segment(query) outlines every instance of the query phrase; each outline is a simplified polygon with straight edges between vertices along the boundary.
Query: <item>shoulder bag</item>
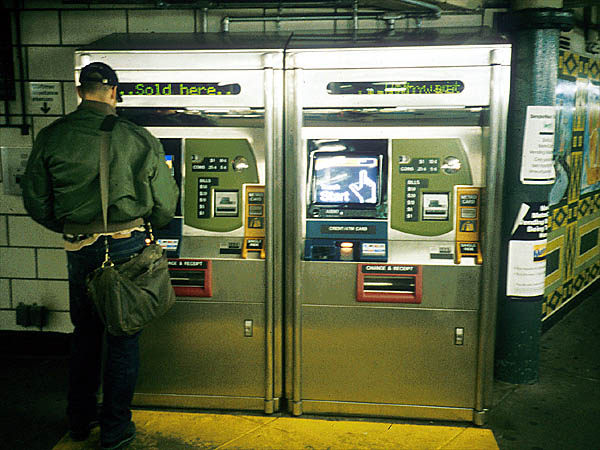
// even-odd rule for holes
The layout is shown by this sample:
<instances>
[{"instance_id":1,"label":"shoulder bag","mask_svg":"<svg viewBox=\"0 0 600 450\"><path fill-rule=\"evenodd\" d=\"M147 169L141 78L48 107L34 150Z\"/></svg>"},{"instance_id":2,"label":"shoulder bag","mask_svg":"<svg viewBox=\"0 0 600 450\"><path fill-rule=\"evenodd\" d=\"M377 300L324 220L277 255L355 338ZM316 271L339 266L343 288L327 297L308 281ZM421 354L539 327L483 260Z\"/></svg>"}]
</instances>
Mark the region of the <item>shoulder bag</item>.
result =
<instances>
[{"instance_id":1,"label":"shoulder bag","mask_svg":"<svg viewBox=\"0 0 600 450\"><path fill-rule=\"evenodd\" d=\"M108 237L104 235L106 250L103 265L89 274L86 281L88 291L107 330L112 335L132 335L139 331L155 319L166 313L175 303L175 294L171 284L168 269L168 262L164 250L156 243L149 222L147 228L151 242L141 252L122 264L115 265L110 259ZM104 229L107 230L107 221L109 173L108 155L111 132L117 119L117 116L107 116L101 126L103 137L100 158L100 184Z\"/></svg>"}]
</instances>

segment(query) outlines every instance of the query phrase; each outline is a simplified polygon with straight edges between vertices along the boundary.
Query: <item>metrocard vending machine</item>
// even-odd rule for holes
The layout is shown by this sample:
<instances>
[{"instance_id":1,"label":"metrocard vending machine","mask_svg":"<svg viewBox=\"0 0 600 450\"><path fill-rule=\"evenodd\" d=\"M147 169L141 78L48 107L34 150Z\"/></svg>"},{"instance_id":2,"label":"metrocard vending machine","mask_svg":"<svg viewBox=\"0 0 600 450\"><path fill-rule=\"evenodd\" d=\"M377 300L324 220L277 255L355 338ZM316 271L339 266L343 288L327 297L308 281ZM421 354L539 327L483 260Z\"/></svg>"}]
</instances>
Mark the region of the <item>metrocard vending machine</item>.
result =
<instances>
[{"instance_id":1,"label":"metrocard vending machine","mask_svg":"<svg viewBox=\"0 0 600 450\"><path fill-rule=\"evenodd\" d=\"M286 266L287 338L286 392L292 413L345 414L461 420L482 422L489 404L492 381L496 273L498 249L503 154L510 68L510 46L501 40L470 36L471 45L456 45L440 36L425 40L409 33L376 39L365 35L326 41L320 49L316 40L294 36L286 52L286 230Z\"/></svg>"},{"instance_id":2,"label":"metrocard vending machine","mask_svg":"<svg viewBox=\"0 0 600 450\"><path fill-rule=\"evenodd\" d=\"M281 245L274 245L274 238L282 233L273 205L281 203L281 167L274 149L282 146L283 42L265 37L250 40L210 36L200 39L194 34L166 35L116 35L103 39L76 53L76 70L95 60L105 62L117 71L123 102L118 105L119 115L146 128L162 142L167 162L180 187L181 195L176 218L164 229L155 231L162 246L168 251L171 278L177 297L176 305L163 317L144 330L140 338L141 368L134 401L136 405L264 410L269 413L277 409L282 388L281 349Z\"/></svg>"},{"instance_id":3,"label":"metrocard vending machine","mask_svg":"<svg viewBox=\"0 0 600 450\"><path fill-rule=\"evenodd\" d=\"M141 368L134 401L135 405L273 411L287 407L296 416L304 413L421 418L483 422L491 399L494 330L506 120L510 67L510 45L480 29L400 32L360 31L347 35L183 33L111 35L76 52L76 73L89 62L102 61L116 69L124 102L118 105L119 115L143 126L159 139L181 192L176 219L155 234L169 255L171 278L178 298L174 308L140 335Z\"/></svg>"}]
</instances>

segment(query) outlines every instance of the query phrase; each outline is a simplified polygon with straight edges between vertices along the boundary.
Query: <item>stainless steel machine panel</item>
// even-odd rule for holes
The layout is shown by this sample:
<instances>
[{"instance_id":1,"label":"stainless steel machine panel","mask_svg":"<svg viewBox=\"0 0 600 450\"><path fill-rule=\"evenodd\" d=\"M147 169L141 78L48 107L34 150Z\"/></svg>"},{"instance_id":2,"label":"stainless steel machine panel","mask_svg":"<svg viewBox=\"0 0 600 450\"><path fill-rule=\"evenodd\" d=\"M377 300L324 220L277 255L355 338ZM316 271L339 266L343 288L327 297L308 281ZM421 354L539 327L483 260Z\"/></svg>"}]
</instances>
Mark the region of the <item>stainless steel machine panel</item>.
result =
<instances>
[{"instance_id":1,"label":"stainless steel machine panel","mask_svg":"<svg viewBox=\"0 0 600 450\"><path fill-rule=\"evenodd\" d=\"M265 261L261 260L255 260L245 261L221 259L213 259L213 290L211 300L212 302L235 303L265 303L265 294L266 274Z\"/></svg>"},{"instance_id":2,"label":"stainless steel machine panel","mask_svg":"<svg viewBox=\"0 0 600 450\"><path fill-rule=\"evenodd\" d=\"M479 301L481 266L470 266L457 268L445 266L423 266L423 298L422 303L405 305L412 309L440 309L477 310L479 306ZM369 308L374 306L356 302L356 279L357 265L353 263L322 262L318 263L302 262L302 278L301 285L303 294L302 305L314 305L343 306L357 308ZM339 279L347 280L343 283L339 283Z\"/></svg>"},{"instance_id":3,"label":"stainless steel machine panel","mask_svg":"<svg viewBox=\"0 0 600 450\"><path fill-rule=\"evenodd\" d=\"M288 68L317 69L392 68L439 67L461 67L484 66L489 65L492 60L497 64L510 65L511 49L510 44L478 45L439 45L433 46L419 45L418 38L407 44L399 40L389 39L386 44L384 39L374 40L377 44L372 46L350 39L338 43L334 42L322 43L321 48L313 42L302 42L301 37L297 40L292 40L289 52L293 57L288 64Z\"/></svg>"},{"instance_id":4,"label":"stainless steel machine panel","mask_svg":"<svg viewBox=\"0 0 600 450\"><path fill-rule=\"evenodd\" d=\"M265 390L264 372L265 352L264 304L196 301L184 301L180 299L163 319L154 323L143 332L143 357L136 394L209 396L242 397L263 397ZM252 336L244 336L246 320L252 320ZM139 405L146 404L144 396L138 396L135 403Z\"/></svg>"},{"instance_id":5,"label":"stainless steel machine panel","mask_svg":"<svg viewBox=\"0 0 600 450\"><path fill-rule=\"evenodd\" d=\"M477 311L443 310L421 310L406 308L382 307L356 308L339 306L303 305L302 312L305 323L302 334L302 365L303 400L396 404L447 407L471 407L475 397L476 362L473 356L476 349L478 325ZM457 326L465 328L467 336L463 345L455 345L455 330Z\"/></svg>"},{"instance_id":6,"label":"stainless steel machine panel","mask_svg":"<svg viewBox=\"0 0 600 450\"><path fill-rule=\"evenodd\" d=\"M303 262L302 337L302 369L303 395L307 400L468 407L472 405L474 393L472 387L476 374L475 354L478 331L478 300L480 267L465 267L460 270L447 267L425 267L422 304L392 305L355 303L356 283L349 281L341 284L335 280L355 280L356 265L351 263L313 263ZM462 328L463 340L456 343L456 328Z\"/></svg>"}]
</instances>

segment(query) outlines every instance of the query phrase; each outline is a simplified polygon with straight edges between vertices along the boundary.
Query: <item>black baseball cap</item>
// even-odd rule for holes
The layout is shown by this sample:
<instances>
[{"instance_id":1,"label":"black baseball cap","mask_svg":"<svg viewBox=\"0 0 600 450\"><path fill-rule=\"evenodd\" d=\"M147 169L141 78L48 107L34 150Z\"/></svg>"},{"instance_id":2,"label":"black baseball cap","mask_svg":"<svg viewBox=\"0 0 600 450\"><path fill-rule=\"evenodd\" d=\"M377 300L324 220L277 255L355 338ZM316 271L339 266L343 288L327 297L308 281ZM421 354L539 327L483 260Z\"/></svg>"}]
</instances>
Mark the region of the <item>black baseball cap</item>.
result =
<instances>
[{"instance_id":1,"label":"black baseball cap","mask_svg":"<svg viewBox=\"0 0 600 450\"><path fill-rule=\"evenodd\" d=\"M100 62L93 62L82 68L79 79L79 83L90 82L96 82L110 86L118 86L119 82L116 72L111 67L104 63ZM117 101L121 103L122 98L118 90L117 91Z\"/></svg>"}]
</instances>

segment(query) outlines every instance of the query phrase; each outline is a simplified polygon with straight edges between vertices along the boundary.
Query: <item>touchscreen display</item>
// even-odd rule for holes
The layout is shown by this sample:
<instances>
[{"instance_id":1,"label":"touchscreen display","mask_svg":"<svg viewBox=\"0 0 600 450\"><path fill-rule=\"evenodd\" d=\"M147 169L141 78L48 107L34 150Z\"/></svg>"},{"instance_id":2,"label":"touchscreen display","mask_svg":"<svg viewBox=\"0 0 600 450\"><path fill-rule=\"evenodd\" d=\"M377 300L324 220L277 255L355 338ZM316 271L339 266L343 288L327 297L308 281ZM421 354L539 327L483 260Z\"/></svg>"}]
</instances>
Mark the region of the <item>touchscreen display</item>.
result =
<instances>
[{"instance_id":1,"label":"touchscreen display","mask_svg":"<svg viewBox=\"0 0 600 450\"><path fill-rule=\"evenodd\" d=\"M313 204L369 204L374 205L378 203L380 186L379 185L379 157L373 156L315 155L313 173Z\"/></svg>"}]
</instances>

